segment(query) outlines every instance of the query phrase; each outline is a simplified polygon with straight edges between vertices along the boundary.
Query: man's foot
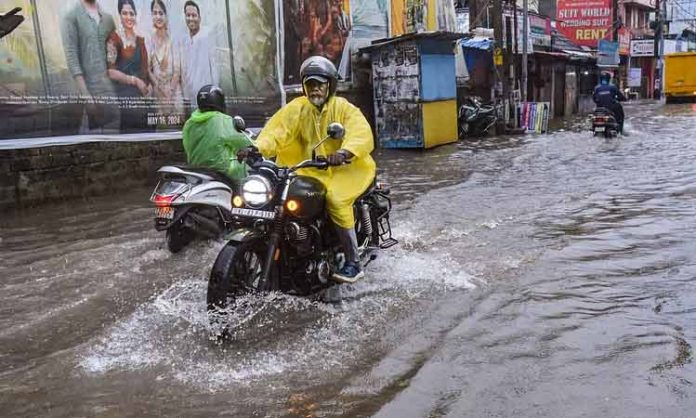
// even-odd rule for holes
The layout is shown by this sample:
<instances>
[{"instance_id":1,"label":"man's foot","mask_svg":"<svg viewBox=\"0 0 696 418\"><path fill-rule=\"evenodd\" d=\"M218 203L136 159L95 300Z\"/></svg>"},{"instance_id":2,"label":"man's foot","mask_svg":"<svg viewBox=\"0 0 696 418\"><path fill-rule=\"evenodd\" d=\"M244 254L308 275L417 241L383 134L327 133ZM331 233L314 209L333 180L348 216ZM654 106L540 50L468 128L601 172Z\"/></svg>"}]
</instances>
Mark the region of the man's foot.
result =
<instances>
[{"instance_id":1,"label":"man's foot","mask_svg":"<svg viewBox=\"0 0 696 418\"><path fill-rule=\"evenodd\" d=\"M333 274L332 279L338 282L345 283L354 283L364 277L364 273L360 267L358 263L352 262L345 262L344 267L337 272Z\"/></svg>"}]
</instances>

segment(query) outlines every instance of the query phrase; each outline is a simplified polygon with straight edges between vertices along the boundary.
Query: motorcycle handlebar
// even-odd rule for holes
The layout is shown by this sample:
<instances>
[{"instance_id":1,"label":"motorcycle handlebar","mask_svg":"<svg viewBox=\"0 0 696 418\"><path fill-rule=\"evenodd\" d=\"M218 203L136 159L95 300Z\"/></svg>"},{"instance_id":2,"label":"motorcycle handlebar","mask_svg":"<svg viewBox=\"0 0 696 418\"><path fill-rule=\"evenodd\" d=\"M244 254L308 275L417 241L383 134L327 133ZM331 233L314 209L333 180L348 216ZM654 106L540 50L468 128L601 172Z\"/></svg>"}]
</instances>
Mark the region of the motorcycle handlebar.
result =
<instances>
[{"instance_id":1,"label":"motorcycle handlebar","mask_svg":"<svg viewBox=\"0 0 696 418\"><path fill-rule=\"evenodd\" d=\"M294 166L287 169L289 172L294 172L300 169L307 168L327 169L332 165L325 159L320 157L316 159L311 159L305 160ZM246 163L253 167L259 164L264 161L260 154L255 154L246 156ZM352 163L349 161L345 161L343 165Z\"/></svg>"},{"instance_id":2,"label":"motorcycle handlebar","mask_svg":"<svg viewBox=\"0 0 696 418\"><path fill-rule=\"evenodd\" d=\"M313 160L309 159L302 162L295 166L289 170L294 171L304 168L310 168L327 169L330 165L327 160L321 159L317 159Z\"/></svg>"}]
</instances>

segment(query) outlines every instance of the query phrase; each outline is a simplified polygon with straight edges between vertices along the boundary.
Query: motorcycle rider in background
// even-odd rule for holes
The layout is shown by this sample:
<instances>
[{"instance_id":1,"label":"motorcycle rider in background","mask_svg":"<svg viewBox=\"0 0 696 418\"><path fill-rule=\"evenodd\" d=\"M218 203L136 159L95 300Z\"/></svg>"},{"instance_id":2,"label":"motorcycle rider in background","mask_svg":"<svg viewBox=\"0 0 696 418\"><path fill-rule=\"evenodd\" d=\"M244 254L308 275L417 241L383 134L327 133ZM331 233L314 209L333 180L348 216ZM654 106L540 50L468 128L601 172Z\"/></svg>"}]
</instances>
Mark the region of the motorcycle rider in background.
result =
<instances>
[{"instance_id":1,"label":"motorcycle rider in background","mask_svg":"<svg viewBox=\"0 0 696 418\"><path fill-rule=\"evenodd\" d=\"M189 165L197 167L209 167L227 175L231 180L239 181L248 175L246 165L237 161L236 155L239 150L252 145L251 140L244 134L235 130L233 118L225 113L225 99L223 91L218 86L206 85L200 89L197 95L197 102L198 108L185 123L183 130L183 144Z\"/></svg>"},{"instance_id":2,"label":"motorcycle rider in background","mask_svg":"<svg viewBox=\"0 0 696 418\"><path fill-rule=\"evenodd\" d=\"M376 173L376 164L370 155L374 147L371 128L361 111L345 99L335 96L338 79L338 73L333 63L320 55L308 58L301 66L300 71L304 95L295 99L279 110L268 122L256 140L257 151L252 148L244 150L237 155L241 160L251 153L259 151L266 158L275 158L278 166L293 166L311 157L313 147L321 141L330 123L337 122L344 125L346 133L342 141L329 139L317 148L317 155L324 156L331 167L326 170L311 168L299 170L300 174L315 177L327 187L327 211L334 224L346 258L343 268L332 276L338 282L352 282L364 276L360 263L353 208L354 202L373 183Z\"/></svg>"},{"instance_id":3,"label":"motorcycle rider in background","mask_svg":"<svg viewBox=\"0 0 696 418\"><path fill-rule=\"evenodd\" d=\"M626 101L627 99L619 89L613 84L611 84L611 74L604 72L600 76L600 83L594 88L593 100L598 107L602 107L607 109L613 113L617 122L619 133L623 134L624 116L623 108L620 102L622 101Z\"/></svg>"}]
</instances>

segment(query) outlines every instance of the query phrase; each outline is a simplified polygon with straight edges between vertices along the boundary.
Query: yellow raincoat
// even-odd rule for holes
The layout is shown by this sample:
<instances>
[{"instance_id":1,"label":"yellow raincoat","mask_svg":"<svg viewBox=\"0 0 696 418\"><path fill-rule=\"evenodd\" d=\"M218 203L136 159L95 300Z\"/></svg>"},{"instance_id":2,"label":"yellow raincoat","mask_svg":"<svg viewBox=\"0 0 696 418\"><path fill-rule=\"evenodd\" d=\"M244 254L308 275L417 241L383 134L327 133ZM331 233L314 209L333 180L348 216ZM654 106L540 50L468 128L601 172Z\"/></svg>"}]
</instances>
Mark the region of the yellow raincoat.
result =
<instances>
[{"instance_id":1,"label":"yellow raincoat","mask_svg":"<svg viewBox=\"0 0 696 418\"><path fill-rule=\"evenodd\" d=\"M277 164L281 166L293 166L311 157L311 149L324 138L329 124L335 122L341 123L345 128L346 134L342 140L329 139L317 149L317 155L327 156L342 148L355 155L350 164L323 170L311 168L301 170L300 174L313 177L321 181L327 188L327 209L333 222L343 229L353 228L355 224L353 205L356 199L370 186L376 175L376 165L370 154L374 148L372 131L362 112L356 107L343 98L332 96L320 111L304 96L293 100L275 114L266 125L257 138L256 145L265 158L276 157Z\"/></svg>"}]
</instances>

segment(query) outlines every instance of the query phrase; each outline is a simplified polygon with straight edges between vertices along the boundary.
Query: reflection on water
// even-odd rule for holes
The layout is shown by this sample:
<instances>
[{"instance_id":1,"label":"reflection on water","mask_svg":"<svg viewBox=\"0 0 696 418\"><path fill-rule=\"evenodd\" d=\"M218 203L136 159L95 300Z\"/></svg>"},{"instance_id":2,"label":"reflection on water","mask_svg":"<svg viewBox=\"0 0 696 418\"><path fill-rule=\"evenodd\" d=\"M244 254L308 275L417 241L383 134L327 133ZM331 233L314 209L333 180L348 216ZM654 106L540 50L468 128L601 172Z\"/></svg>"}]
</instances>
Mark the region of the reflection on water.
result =
<instances>
[{"instance_id":1,"label":"reflection on water","mask_svg":"<svg viewBox=\"0 0 696 418\"><path fill-rule=\"evenodd\" d=\"M250 298L246 310L231 312L237 339L223 346L210 339L205 308L206 277L222 242L200 243L175 256L167 253L161 235L151 230L149 190L138 192L117 207L107 200L56 208L4 219L0 233L0 288L0 390L4 411L12 416L142 415L145 410L164 416L399 416L566 416L687 417L693 415L695 292L696 147L696 114L690 105L664 107L643 103L628 105L629 135L608 140L590 136L585 119L568 120L552 134L491 138L441 147L427 152L377 151L381 177L392 185L396 206L392 225L401 245L388 251L368 269L369 279L347 289L344 304L330 305L276 294Z\"/></svg>"}]
</instances>

